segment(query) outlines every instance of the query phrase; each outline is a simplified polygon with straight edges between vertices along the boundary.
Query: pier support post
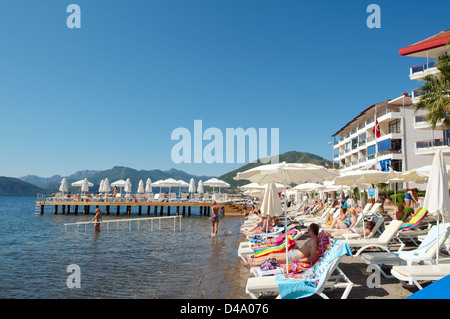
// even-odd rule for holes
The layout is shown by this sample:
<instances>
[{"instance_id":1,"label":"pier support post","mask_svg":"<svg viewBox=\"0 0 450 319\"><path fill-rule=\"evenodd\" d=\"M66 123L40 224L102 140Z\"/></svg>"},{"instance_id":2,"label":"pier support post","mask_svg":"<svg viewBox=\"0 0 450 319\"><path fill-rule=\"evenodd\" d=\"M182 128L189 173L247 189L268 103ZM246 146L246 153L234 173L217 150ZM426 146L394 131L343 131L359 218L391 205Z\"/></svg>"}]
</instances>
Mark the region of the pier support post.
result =
<instances>
[{"instance_id":1,"label":"pier support post","mask_svg":"<svg viewBox=\"0 0 450 319\"><path fill-rule=\"evenodd\" d=\"M162 217L163 213L163 207L165 206L160 206L160 214Z\"/></svg>"},{"instance_id":2,"label":"pier support post","mask_svg":"<svg viewBox=\"0 0 450 319\"><path fill-rule=\"evenodd\" d=\"M138 215L142 215L142 207L140 204L138 207Z\"/></svg>"},{"instance_id":3,"label":"pier support post","mask_svg":"<svg viewBox=\"0 0 450 319\"><path fill-rule=\"evenodd\" d=\"M105 212L107 216L108 215L110 214L110 207L108 204L105 208Z\"/></svg>"},{"instance_id":4,"label":"pier support post","mask_svg":"<svg viewBox=\"0 0 450 319\"><path fill-rule=\"evenodd\" d=\"M67 214L70 214L71 210L71 205L67 205Z\"/></svg>"},{"instance_id":5,"label":"pier support post","mask_svg":"<svg viewBox=\"0 0 450 319\"><path fill-rule=\"evenodd\" d=\"M157 216L157 210L158 206L155 205L154 207L154 211L153 216Z\"/></svg>"},{"instance_id":6,"label":"pier support post","mask_svg":"<svg viewBox=\"0 0 450 319\"><path fill-rule=\"evenodd\" d=\"M46 206L42 205L41 204L40 213L42 215L44 215L44 207Z\"/></svg>"},{"instance_id":7,"label":"pier support post","mask_svg":"<svg viewBox=\"0 0 450 319\"><path fill-rule=\"evenodd\" d=\"M183 206L183 210L182 215L185 216L185 212L186 206Z\"/></svg>"},{"instance_id":8,"label":"pier support post","mask_svg":"<svg viewBox=\"0 0 450 319\"><path fill-rule=\"evenodd\" d=\"M62 209L61 213L64 214L65 214L65 211L66 205L62 205Z\"/></svg>"},{"instance_id":9,"label":"pier support post","mask_svg":"<svg viewBox=\"0 0 450 319\"><path fill-rule=\"evenodd\" d=\"M120 215L120 205L117 205L117 215Z\"/></svg>"},{"instance_id":10,"label":"pier support post","mask_svg":"<svg viewBox=\"0 0 450 319\"><path fill-rule=\"evenodd\" d=\"M128 205L126 209L126 211L127 215L131 215L131 206Z\"/></svg>"},{"instance_id":11,"label":"pier support post","mask_svg":"<svg viewBox=\"0 0 450 319\"><path fill-rule=\"evenodd\" d=\"M79 205L75 205L75 215L79 215L78 214Z\"/></svg>"},{"instance_id":12,"label":"pier support post","mask_svg":"<svg viewBox=\"0 0 450 319\"><path fill-rule=\"evenodd\" d=\"M150 206L151 208L150 204L148 207L147 205L147 214L149 217L150 213Z\"/></svg>"},{"instance_id":13,"label":"pier support post","mask_svg":"<svg viewBox=\"0 0 450 319\"><path fill-rule=\"evenodd\" d=\"M189 206L188 209L188 216L191 216L191 206Z\"/></svg>"},{"instance_id":14,"label":"pier support post","mask_svg":"<svg viewBox=\"0 0 450 319\"><path fill-rule=\"evenodd\" d=\"M58 211L58 205L55 205L54 208L54 214L57 215Z\"/></svg>"},{"instance_id":15,"label":"pier support post","mask_svg":"<svg viewBox=\"0 0 450 319\"><path fill-rule=\"evenodd\" d=\"M200 216L203 216L203 206L200 206Z\"/></svg>"},{"instance_id":16,"label":"pier support post","mask_svg":"<svg viewBox=\"0 0 450 319\"><path fill-rule=\"evenodd\" d=\"M167 206L167 216L170 216L170 210L171 206Z\"/></svg>"}]
</instances>

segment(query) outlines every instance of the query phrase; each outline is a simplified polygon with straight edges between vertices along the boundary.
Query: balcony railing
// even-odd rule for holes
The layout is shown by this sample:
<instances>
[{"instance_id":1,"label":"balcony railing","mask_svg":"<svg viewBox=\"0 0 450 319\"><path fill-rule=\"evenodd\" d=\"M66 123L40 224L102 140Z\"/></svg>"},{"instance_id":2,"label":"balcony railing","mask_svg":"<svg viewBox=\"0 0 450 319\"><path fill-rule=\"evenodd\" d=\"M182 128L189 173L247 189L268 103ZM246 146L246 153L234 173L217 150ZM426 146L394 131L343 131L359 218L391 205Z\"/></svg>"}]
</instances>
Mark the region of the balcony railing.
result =
<instances>
[{"instance_id":1,"label":"balcony railing","mask_svg":"<svg viewBox=\"0 0 450 319\"><path fill-rule=\"evenodd\" d=\"M420 149L427 148L443 146L450 146L450 138L442 138L440 139L435 139L431 140L421 141L416 142L416 149Z\"/></svg>"},{"instance_id":2,"label":"balcony railing","mask_svg":"<svg viewBox=\"0 0 450 319\"><path fill-rule=\"evenodd\" d=\"M421 65L411 67L411 68L410 74L419 73L417 72L422 72L430 68L431 68L435 67L436 63L435 59L434 61L430 61L425 63Z\"/></svg>"}]
</instances>

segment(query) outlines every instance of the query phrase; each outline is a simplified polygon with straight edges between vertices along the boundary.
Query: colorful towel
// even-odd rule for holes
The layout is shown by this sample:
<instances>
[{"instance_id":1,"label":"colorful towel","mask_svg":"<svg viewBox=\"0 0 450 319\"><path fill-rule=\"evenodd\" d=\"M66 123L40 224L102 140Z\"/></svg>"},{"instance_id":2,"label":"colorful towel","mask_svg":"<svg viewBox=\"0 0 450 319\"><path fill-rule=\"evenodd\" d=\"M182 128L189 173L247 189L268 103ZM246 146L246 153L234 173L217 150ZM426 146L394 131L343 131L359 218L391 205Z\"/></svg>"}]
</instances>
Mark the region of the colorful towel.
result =
<instances>
[{"instance_id":1,"label":"colorful towel","mask_svg":"<svg viewBox=\"0 0 450 319\"><path fill-rule=\"evenodd\" d=\"M289 263L289 273L293 272L294 273L298 273L310 268L315 264L316 264L319 259L322 258L325 253L329 247L330 245L330 241L331 237L329 233L323 230L319 233L318 238L318 245L316 257L314 261L312 262L306 262L292 263L294 262ZM282 267L284 272L286 273L287 272L286 268L286 264L282 264L281 267Z\"/></svg>"},{"instance_id":2,"label":"colorful towel","mask_svg":"<svg viewBox=\"0 0 450 319\"><path fill-rule=\"evenodd\" d=\"M253 249L255 258L259 257L266 256L272 253L281 253L286 251L286 241L283 241L282 244L274 246L268 245L259 245L262 247ZM294 248L296 244L295 239L294 241L293 237L288 235L288 250L290 250Z\"/></svg>"},{"instance_id":3,"label":"colorful towel","mask_svg":"<svg viewBox=\"0 0 450 319\"><path fill-rule=\"evenodd\" d=\"M274 238L268 238L264 240L264 244L267 245L272 246L276 246L282 244L285 240L285 234L281 234L281 235ZM293 237L297 234L298 230L296 229L290 229L292 230L288 231L288 236L292 236ZM253 248L257 248L259 247L255 247Z\"/></svg>"},{"instance_id":4,"label":"colorful towel","mask_svg":"<svg viewBox=\"0 0 450 319\"><path fill-rule=\"evenodd\" d=\"M422 222L423 218L427 215L428 211L427 210L422 208L414 215L408 223L403 223L399 230L403 230L412 228L416 226Z\"/></svg>"},{"instance_id":5,"label":"colorful towel","mask_svg":"<svg viewBox=\"0 0 450 319\"><path fill-rule=\"evenodd\" d=\"M328 272L330 269L331 265L335 259L345 255L352 255L350 247L347 243L337 240L314 267L300 274L295 273L286 275L282 274L276 276L275 281L277 282L281 298L283 299L287 298L291 299L296 298L304 298L313 295L316 291L326 280Z\"/></svg>"}]
</instances>

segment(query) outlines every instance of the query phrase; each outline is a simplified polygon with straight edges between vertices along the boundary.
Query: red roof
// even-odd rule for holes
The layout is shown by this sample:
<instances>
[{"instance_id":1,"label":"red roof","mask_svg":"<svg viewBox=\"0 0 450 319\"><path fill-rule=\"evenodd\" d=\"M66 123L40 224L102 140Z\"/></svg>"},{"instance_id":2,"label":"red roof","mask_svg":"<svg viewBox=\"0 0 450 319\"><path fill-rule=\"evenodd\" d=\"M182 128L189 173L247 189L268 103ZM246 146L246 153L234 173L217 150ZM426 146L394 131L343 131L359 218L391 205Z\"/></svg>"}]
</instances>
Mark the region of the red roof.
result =
<instances>
[{"instance_id":1,"label":"red roof","mask_svg":"<svg viewBox=\"0 0 450 319\"><path fill-rule=\"evenodd\" d=\"M431 49L442 46L450 42L450 30L446 30L439 33L433 36L421 41L407 47L401 48L399 51L399 55L405 55L403 56L409 55L414 53Z\"/></svg>"}]
</instances>

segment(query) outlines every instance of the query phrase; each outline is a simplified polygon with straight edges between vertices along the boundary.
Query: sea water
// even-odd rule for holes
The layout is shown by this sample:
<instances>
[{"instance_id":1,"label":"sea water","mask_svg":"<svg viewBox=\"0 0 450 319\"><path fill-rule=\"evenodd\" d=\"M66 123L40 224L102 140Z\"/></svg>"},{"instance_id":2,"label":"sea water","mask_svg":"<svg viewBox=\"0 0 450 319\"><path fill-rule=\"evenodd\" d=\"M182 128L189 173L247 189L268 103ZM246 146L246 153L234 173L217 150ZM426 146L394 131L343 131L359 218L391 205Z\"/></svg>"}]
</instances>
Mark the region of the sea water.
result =
<instances>
[{"instance_id":1,"label":"sea water","mask_svg":"<svg viewBox=\"0 0 450 319\"><path fill-rule=\"evenodd\" d=\"M239 230L240 218L226 217L220 219L218 237L211 237L211 223L208 217L199 216L198 209L192 207L192 215L181 217L181 230L178 218L174 229L173 219L161 221L161 230L156 220L151 228L151 222L141 221L138 228L134 223L130 229L128 223L120 223L118 228L112 223L107 231L106 225L102 223L100 232L95 232L91 223L88 227L65 227L64 224L92 220L93 210L90 215L61 214L55 215L53 206L47 206L44 215L35 214L35 197L0 197L0 298L171 298L175 299L188 298L226 298L228 293L227 276L237 259L237 248L241 237ZM68 265L78 265L80 288L70 288L67 282L73 272ZM129 216L112 214L108 216L104 215L102 219L148 218L147 214L138 215L136 210Z\"/></svg>"}]
</instances>

